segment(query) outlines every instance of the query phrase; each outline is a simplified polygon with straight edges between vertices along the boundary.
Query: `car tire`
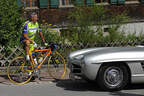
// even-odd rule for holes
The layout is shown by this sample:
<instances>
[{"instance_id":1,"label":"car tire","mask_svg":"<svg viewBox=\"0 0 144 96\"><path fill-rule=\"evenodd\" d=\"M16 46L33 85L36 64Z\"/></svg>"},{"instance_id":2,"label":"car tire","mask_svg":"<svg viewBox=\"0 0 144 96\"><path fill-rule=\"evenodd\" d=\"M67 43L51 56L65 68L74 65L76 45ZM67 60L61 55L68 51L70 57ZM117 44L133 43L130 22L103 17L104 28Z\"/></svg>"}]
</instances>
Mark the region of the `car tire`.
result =
<instances>
[{"instance_id":1,"label":"car tire","mask_svg":"<svg viewBox=\"0 0 144 96\"><path fill-rule=\"evenodd\" d=\"M114 64L109 64L102 66L101 67L98 73L97 82L97 83L101 89L109 91L115 91L123 89L128 83L129 79L129 76L126 66L122 64L118 64L112 63Z\"/></svg>"}]
</instances>

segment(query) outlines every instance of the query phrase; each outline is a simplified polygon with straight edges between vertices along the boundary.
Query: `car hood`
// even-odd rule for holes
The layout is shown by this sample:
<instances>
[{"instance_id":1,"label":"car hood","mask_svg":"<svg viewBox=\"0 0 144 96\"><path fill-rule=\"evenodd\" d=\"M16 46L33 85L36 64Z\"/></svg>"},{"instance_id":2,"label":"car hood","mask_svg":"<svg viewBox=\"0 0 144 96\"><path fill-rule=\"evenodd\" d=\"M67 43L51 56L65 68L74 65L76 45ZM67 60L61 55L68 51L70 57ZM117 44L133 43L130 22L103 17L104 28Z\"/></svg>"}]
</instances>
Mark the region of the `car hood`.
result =
<instances>
[{"instance_id":1,"label":"car hood","mask_svg":"<svg viewBox=\"0 0 144 96\"><path fill-rule=\"evenodd\" d=\"M74 58L79 55L84 55L85 59L87 62L96 63L104 62L119 61L131 61L140 60L144 60L144 47L103 47L101 48L92 48L80 50L76 51L72 53L71 52L71 56L70 54L71 58Z\"/></svg>"},{"instance_id":2,"label":"car hood","mask_svg":"<svg viewBox=\"0 0 144 96\"><path fill-rule=\"evenodd\" d=\"M101 47L99 48L90 48L78 50L70 53L68 57L69 59L73 59L75 56L87 54L93 52L104 49L112 48L110 47Z\"/></svg>"}]
</instances>

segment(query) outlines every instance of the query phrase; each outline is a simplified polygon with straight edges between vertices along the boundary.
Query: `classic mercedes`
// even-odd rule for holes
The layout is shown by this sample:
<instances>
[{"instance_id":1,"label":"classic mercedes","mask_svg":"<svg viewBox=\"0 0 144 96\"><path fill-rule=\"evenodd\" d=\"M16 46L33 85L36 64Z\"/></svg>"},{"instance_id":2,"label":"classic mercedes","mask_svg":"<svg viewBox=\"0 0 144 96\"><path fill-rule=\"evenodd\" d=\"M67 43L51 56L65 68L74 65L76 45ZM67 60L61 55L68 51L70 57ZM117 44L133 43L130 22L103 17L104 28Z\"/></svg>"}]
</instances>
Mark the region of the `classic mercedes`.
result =
<instances>
[{"instance_id":1,"label":"classic mercedes","mask_svg":"<svg viewBox=\"0 0 144 96\"><path fill-rule=\"evenodd\" d=\"M138 46L136 47L108 47L92 48L84 49L76 51L73 52L68 55L68 65L70 69L70 78L81 77L86 80L89 81L96 81L99 86L104 90L111 90L109 91L116 90L120 90L124 88L128 83L144 83L144 47L142 46Z\"/></svg>"}]
</instances>

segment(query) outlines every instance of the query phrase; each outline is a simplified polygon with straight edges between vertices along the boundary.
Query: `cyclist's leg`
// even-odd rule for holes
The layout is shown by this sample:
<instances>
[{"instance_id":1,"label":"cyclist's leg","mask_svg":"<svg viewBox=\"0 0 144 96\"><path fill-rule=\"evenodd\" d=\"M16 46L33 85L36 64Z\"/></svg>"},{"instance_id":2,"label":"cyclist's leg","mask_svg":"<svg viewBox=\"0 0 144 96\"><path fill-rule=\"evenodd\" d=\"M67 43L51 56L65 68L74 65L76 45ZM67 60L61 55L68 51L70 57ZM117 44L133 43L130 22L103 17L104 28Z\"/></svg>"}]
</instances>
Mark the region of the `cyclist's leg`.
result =
<instances>
[{"instance_id":1,"label":"cyclist's leg","mask_svg":"<svg viewBox=\"0 0 144 96\"><path fill-rule=\"evenodd\" d=\"M34 70L34 74L31 80L35 80L35 79L37 76L39 80L40 78L40 71L39 70ZM35 63L35 65L34 67L33 65L34 69L37 67L38 63L36 59L35 54L32 53L32 57ZM33 43L30 43L29 46L29 50L31 51L35 50L33 49L35 48ZM33 41L34 41L34 40L33 39Z\"/></svg>"},{"instance_id":2,"label":"cyclist's leg","mask_svg":"<svg viewBox=\"0 0 144 96\"><path fill-rule=\"evenodd\" d=\"M30 64L31 63L30 60L29 52L30 48L30 41L28 40L24 40L23 43L25 51L26 63ZM27 67L30 71L32 68L31 64L30 66L27 66ZM29 72L29 77L32 73L33 72Z\"/></svg>"},{"instance_id":3,"label":"cyclist's leg","mask_svg":"<svg viewBox=\"0 0 144 96\"><path fill-rule=\"evenodd\" d=\"M24 45L26 53L26 60L30 61L28 60L30 60L29 53L30 47L29 49L30 43L30 41L28 40L24 40Z\"/></svg>"}]
</instances>

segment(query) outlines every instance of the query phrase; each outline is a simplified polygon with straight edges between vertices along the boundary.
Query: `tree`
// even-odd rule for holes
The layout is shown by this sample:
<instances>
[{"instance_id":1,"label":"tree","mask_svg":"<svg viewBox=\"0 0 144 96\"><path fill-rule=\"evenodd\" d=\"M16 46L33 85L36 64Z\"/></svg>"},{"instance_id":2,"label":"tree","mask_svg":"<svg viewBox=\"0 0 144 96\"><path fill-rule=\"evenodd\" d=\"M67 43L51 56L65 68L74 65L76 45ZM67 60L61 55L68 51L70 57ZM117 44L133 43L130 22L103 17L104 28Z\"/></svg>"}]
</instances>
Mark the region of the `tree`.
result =
<instances>
[{"instance_id":1,"label":"tree","mask_svg":"<svg viewBox=\"0 0 144 96\"><path fill-rule=\"evenodd\" d=\"M0 5L0 36L1 34L0 41L0 45L5 46L13 46L17 44L18 44L21 32L22 25L23 23L23 19L20 13L21 13L21 11L19 7L17 5L16 0L1 0Z\"/></svg>"}]
</instances>

